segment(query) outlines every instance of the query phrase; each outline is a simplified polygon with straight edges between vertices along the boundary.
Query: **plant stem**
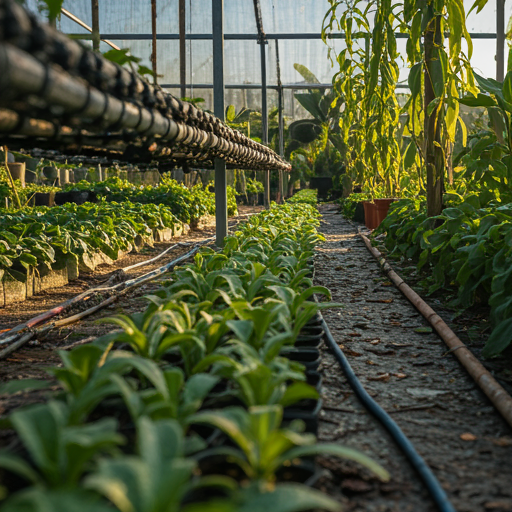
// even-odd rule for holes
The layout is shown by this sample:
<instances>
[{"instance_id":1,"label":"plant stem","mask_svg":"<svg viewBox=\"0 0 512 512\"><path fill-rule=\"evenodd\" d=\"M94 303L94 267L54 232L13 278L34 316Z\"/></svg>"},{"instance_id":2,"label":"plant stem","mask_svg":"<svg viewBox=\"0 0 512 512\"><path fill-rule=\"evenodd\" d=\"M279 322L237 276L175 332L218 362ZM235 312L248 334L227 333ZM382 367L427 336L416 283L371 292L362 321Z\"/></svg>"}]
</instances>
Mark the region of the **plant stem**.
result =
<instances>
[{"instance_id":1,"label":"plant stem","mask_svg":"<svg viewBox=\"0 0 512 512\"><path fill-rule=\"evenodd\" d=\"M424 83L424 121L425 143L425 160L427 175L427 215L430 217L439 215L442 211L442 200L444 176L444 160L441 142L441 132L443 107L434 109L432 113L428 116L428 107L435 98L433 79L434 79L433 67L439 58L439 52L443 51L443 35L441 31L441 15L432 15L428 22L424 37L425 60Z\"/></svg>"}]
</instances>

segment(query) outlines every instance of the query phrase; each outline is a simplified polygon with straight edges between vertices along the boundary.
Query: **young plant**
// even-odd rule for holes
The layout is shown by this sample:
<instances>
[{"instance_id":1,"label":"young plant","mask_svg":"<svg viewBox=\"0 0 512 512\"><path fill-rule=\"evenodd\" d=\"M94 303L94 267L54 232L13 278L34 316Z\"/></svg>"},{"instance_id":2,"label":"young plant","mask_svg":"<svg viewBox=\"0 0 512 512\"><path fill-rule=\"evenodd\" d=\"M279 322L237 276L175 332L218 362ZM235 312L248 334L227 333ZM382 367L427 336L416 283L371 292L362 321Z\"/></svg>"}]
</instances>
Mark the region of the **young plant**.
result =
<instances>
[{"instance_id":1,"label":"young plant","mask_svg":"<svg viewBox=\"0 0 512 512\"><path fill-rule=\"evenodd\" d=\"M281 429L282 413L282 407L277 405L250 407L248 411L241 408L227 408L221 411L199 413L193 417L193 423L200 423L212 425L220 429L237 445L238 449L227 447L214 448L206 451L199 456L203 457L214 455L225 455L238 464L251 480L275 481L277 470L283 465L301 457L311 456L323 454L328 455L334 455L357 462L367 468L383 481L389 480L388 472L368 457L358 451L335 444L315 444L316 439L314 435L300 433L296 425L292 425L287 429Z\"/></svg>"},{"instance_id":2,"label":"young plant","mask_svg":"<svg viewBox=\"0 0 512 512\"><path fill-rule=\"evenodd\" d=\"M14 411L9 418L9 422L17 433L32 462L33 466L20 457L5 450L0 453L0 467L13 472L37 486L52 489L69 490L74 488L87 469L90 463L100 454L113 452L117 446L124 443L124 438L116 432L117 424L115 418L107 418L84 425L70 425L69 420L69 410L63 402L51 401L46 404L36 404L21 410Z\"/></svg>"},{"instance_id":3,"label":"young plant","mask_svg":"<svg viewBox=\"0 0 512 512\"><path fill-rule=\"evenodd\" d=\"M124 378L118 375L112 377L112 381L117 385L123 397L133 419L137 420L143 416L147 416L153 420L169 419L177 420L182 426L186 424L188 418L199 410L205 398L220 379L214 375L202 374L196 374L185 380L185 375L181 369L175 368L164 370L156 367L155 371L160 375L158 380L164 382L166 386L157 388L151 387L138 391Z\"/></svg>"},{"instance_id":4,"label":"young plant","mask_svg":"<svg viewBox=\"0 0 512 512\"><path fill-rule=\"evenodd\" d=\"M181 510L181 502L189 489L195 462L184 457L184 442L182 428L175 420L165 420L153 421L146 417L141 417L137 422L138 455L128 455L115 458L101 460L95 473L87 477L84 484L86 488L94 490L108 499L121 511L144 512L177 512Z\"/></svg>"}]
</instances>

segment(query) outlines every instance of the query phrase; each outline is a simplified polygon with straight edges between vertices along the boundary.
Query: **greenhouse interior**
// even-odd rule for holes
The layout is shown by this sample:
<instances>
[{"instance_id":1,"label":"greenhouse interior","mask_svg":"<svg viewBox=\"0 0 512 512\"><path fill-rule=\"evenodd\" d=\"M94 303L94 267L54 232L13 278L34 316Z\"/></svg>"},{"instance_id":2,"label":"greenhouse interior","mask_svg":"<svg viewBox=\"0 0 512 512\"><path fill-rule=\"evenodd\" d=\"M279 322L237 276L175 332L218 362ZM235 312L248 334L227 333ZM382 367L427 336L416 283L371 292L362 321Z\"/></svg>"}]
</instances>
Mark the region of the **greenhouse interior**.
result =
<instances>
[{"instance_id":1,"label":"greenhouse interior","mask_svg":"<svg viewBox=\"0 0 512 512\"><path fill-rule=\"evenodd\" d=\"M512 4L499 0L259 0L0 0L0 512L512 512Z\"/></svg>"}]
</instances>

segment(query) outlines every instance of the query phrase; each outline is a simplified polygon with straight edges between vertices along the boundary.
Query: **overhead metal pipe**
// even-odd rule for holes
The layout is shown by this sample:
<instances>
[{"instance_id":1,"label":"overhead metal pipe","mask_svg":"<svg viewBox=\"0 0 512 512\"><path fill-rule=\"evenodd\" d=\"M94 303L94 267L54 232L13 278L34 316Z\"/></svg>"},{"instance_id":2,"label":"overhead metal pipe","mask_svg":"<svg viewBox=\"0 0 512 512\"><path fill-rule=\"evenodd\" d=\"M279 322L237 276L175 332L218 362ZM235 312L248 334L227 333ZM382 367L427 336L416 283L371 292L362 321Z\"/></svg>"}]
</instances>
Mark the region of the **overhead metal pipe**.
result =
<instances>
[{"instance_id":1,"label":"overhead metal pipe","mask_svg":"<svg viewBox=\"0 0 512 512\"><path fill-rule=\"evenodd\" d=\"M8 94L35 96L48 105L61 107L63 114L92 131L110 132L121 131L125 130L140 134L144 137L154 136L156 142L173 141L173 154L175 148L186 147L189 154L195 152L200 155L205 151L210 158L217 156L240 168L288 169L289 166L270 150L222 124L216 133L188 124L182 120L165 116L157 110L139 106L129 101L124 101L90 86L84 81L64 72L60 68L48 67L31 55L11 45L0 44L0 67L3 71L0 93L0 106L9 103ZM52 127L35 119L35 125L27 125L25 134L34 135L34 126L46 131L48 137L56 134ZM206 117L209 125L218 121L211 115L198 111L192 105L184 103L183 107L192 115L200 114ZM15 127L15 132L23 134L24 126Z\"/></svg>"}]
</instances>

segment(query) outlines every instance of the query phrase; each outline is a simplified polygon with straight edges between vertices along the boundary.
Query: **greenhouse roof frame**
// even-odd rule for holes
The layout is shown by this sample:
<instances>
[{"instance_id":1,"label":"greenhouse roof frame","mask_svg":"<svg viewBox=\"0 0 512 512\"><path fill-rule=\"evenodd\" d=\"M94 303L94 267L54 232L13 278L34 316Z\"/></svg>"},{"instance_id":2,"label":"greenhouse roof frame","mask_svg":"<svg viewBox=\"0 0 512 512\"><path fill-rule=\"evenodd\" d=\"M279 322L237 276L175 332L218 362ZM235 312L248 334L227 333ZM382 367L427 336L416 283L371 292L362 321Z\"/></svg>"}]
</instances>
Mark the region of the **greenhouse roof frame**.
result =
<instances>
[{"instance_id":1,"label":"greenhouse roof frame","mask_svg":"<svg viewBox=\"0 0 512 512\"><path fill-rule=\"evenodd\" d=\"M321 33L271 33L265 35L266 39L279 40L285 40L322 39ZM119 39L128 40L152 40L152 34L130 34L100 33L101 38ZM224 40L258 40L258 34L224 34ZM185 34L185 39L190 40L212 40L212 34ZM471 39L497 39L497 33L475 33L470 33ZM179 40L179 34L171 33L157 33L157 39L166 40ZM73 33L66 34L72 38L88 40L92 39L93 35ZM340 33L326 35L327 39L344 39L346 34ZM409 35L402 33L395 33L396 39L407 39Z\"/></svg>"}]
</instances>

